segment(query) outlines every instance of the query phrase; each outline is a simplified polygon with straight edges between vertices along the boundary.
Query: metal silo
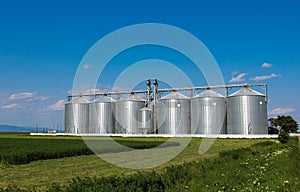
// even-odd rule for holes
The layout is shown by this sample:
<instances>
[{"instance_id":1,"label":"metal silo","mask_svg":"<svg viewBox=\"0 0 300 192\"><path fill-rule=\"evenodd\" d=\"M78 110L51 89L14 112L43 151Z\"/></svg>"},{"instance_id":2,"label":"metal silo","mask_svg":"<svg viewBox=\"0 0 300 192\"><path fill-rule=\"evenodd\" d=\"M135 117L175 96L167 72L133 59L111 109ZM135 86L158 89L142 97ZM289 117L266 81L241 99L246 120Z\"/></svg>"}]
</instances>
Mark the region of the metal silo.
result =
<instances>
[{"instance_id":1,"label":"metal silo","mask_svg":"<svg viewBox=\"0 0 300 192\"><path fill-rule=\"evenodd\" d=\"M139 133L138 126L138 114L139 110L143 108L145 105L145 100L133 94L130 94L129 96L122 99L116 102L116 109L115 113L116 123L115 121L116 128L115 132L118 133L137 134Z\"/></svg>"},{"instance_id":2,"label":"metal silo","mask_svg":"<svg viewBox=\"0 0 300 192\"><path fill-rule=\"evenodd\" d=\"M222 95L212 90L206 90L201 93L195 96L191 100L191 134L226 134L226 98Z\"/></svg>"},{"instance_id":3,"label":"metal silo","mask_svg":"<svg viewBox=\"0 0 300 192\"><path fill-rule=\"evenodd\" d=\"M75 98L74 98L69 102L65 104L65 133L86 133L88 132L89 122L89 101L86 99L81 97L77 97Z\"/></svg>"},{"instance_id":4,"label":"metal silo","mask_svg":"<svg viewBox=\"0 0 300 192\"><path fill-rule=\"evenodd\" d=\"M153 116L151 108L145 107L141 109L140 109L138 113L138 126L139 132L140 134L144 134L153 133Z\"/></svg>"},{"instance_id":5,"label":"metal silo","mask_svg":"<svg viewBox=\"0 0 300 192\"><path fill-rule=\"evenodd\" d=\"M182 94L176 92L172 92L159 100L157 106L157 115L158 133L161 134L190 134L191 130L190 127L190 99Z\"/></svg>"},{"instance_id":6,"label":"metal silo","mask_svg":"<svg viewBox=\"0 0 300 192\"><path fill-rule=\"evenodd\" d=\"M253 90L246 87L229 96L227 102L227 124L228 134L267 134L267 115L266 100L266 96L254 90Z\"/></svg>"},{"instance_id":7,"label":"metal silo","mask_svg":"<svg viewBox=\"0 0 300 192\"><path fill-rule=\"evenodd\" d=\"M93 102L89 104L89 133L100 133L98 134L114 133L114 112L115 100L110 97L106 96L101 96Z\"/></svg>"}]
</instances>

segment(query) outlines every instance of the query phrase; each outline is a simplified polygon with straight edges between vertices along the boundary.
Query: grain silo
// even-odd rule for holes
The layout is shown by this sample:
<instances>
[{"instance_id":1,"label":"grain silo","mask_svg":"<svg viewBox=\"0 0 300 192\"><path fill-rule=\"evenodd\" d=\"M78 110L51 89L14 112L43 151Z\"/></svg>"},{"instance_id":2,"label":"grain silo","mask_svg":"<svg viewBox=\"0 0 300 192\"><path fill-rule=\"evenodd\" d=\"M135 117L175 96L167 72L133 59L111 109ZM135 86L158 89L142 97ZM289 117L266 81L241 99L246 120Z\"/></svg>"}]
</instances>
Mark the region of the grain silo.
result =
<instances>
[{"instance_id":1,"label":"grain silo","mask_svg":"<svg viewBox=\"0 0 300 192\"><path fill-rule=\"evenodd\" d=\"M190 102L189 98L180 93L176 92L173 92L159 99L157 106L157 117L158 133L161 134L190 134L191 131L190 126Z\"/></svg>"},{"instance_id":2,"label":"grain silo","mask_svg":"<svg viewBox=\"0 0 300 192\"><path fill-rule=\"evenodd\" d=\"M114 114L115 100L110 97L106 96L101 96L89 104L89 133L97 133L99 134L114 133Z\"/></svg>"},{"instance_id":3,"label":"grain silo","mask_svg":"<svg viewBox=\"0 0 300 192\"><path fill-rule=\"evenodd\" d=\"M244 135L253 134L267 134L267 115L266 100L266 96L258 92L247 87L246 87L229 96L227 100L227 126L228 134L246 134Z\"/></svg>"},{"instance_id":4,"label":"grain silo","mask_svg":"<svg viewBox=\"0 0 300 192\"><path fill-rule=\"evenodd\" d=\"M191 99L191 134L226 134L226 98L222 95L212 90L208 89L199 94L195 96Z\"/></svg>"},{"instance_id":5,"label":"grain silo","mask_svg":"<svg viewBox=\"0 0 300 192\"><path fill-rule=\"evenodd\" d=\"M72 100L65 104L65 121L64 119L65 125L65 133L74 133L79 134L88 132L89 122L89 104L90 102L86 99L82 97L74 97L76 98L72 98Z\"/></svg>"},{"instance_id":6,"label":"grain silo","mask_svg":"<svg viewBox=\"0 0 300 192\"><path fill-rule=\"evenodd\" d=\"M145 107L141 109L140 109L138 113L138 125L139 133L142 134L146 134L153 133L153 116L152 109L148 108L149 107Z\"/></svg>"},{"instance_id":7,"label":"grain silo","mask_svg":"<svg viewBox=\"0 0 300 192\"><path fill-rule=\"evenodd\" d=\"M139 133L138 126L138 114L139 110L143 108L145 105L145 100L133 94L130 94L130 95L116 102L116 106L115 117L116 120L115 125L115 132L118 133L137 134Z\"/></svg>"}]
</instances>

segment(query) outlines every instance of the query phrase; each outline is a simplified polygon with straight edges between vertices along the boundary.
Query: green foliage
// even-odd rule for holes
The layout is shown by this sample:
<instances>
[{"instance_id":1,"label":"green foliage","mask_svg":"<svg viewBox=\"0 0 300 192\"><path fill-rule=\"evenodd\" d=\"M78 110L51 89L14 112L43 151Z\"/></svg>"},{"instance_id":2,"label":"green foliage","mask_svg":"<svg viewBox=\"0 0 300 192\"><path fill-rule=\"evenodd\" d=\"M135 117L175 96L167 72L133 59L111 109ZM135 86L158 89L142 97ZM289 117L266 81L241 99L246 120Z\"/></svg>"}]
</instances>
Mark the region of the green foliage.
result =
<instances>
[{"instance_id":1,"label":"green foliage","mask_svg":"<svg viewBox=\"0 0 300 192\"><path fill-rule=\"evenodd\" d=\"M278 136L278 140L282 143L287 143L289 139L289 133L283 130L281 130L279 135Z\"/></svg>"},{"instance_id":2,"label":"green foliage","mask_svg":"<svg viewBox=\"0 0 300 192\"><path fill-rule=\"evenodd\" d=\"M41 138L42 137L36 138L29 137L27 138L10 138L2 137L0 140L0 163L17 165L22 164L26 164L38 160L56 159L60 158L94 154L94 152L87 147L83 140L75 138L74 139L56 138L47 138L49 137ZM109 148L109 145L96 153L105 153L118 152L126 150L137 149L146 149L156 147L164 147L177 146L180 144L176 142L170 142L164 143L164 141L145 141L123 140L119 137L116 141L125 146L130 148ZM95 141L97 142L101 142L105 143L105 140Z\"/></svg>"},{"instance_id":3,"label":"green foliage","mask_svg":"<svg viewBox=\"0 0 300 192\"><path fill-rule=\"evenodd\" d=\"M240 148L242 149L238 149L230 151L225 151L220 153L220 157L224 158L225 159L235 159L235 160L243 158L245 155L246 154L251 154L252 150L251 152L250 148Z\"/></svg>"},{"instance_id":4,"label":"green foliage","mask_svg":"<svg viewBox=\"0 0 300 192\"><path fill-rule=\"evenodd\" d=\"M270 141L237 139L218 139L212 149L215 153L208 152L213 155L208 158L195 158L197 154L192 152L198 149L200 139L190 144L196 148L187 148L187 151L178 156L185 154L187 158L183 158L178 161L171 167L169 162L167 167L137 172L131 171L118 172L114 166L107 164L95 164L99 160L91 161L90 156L86 156L56 160L35 162L28 165L0 165L4 172L0 172L0 181L8 183L1 186L0 191L57 191L59 192L80 191L152 191L156 192L161 191L244 191L299 191L300 181L300 157L299 144L297 139L291 138L287 144L281 145L277 144L274 140ZM61 179L53 180L51 176L44 173L41 164L49 165L49 168L59 172L66 180ZM135 147L137 138L115 138L120 144L125 140L129 141L124 143L129 147ZM67 177L66 170L62 167L50 166L54 162L59 162L70 169L70 165L77 168L70 171L74 177ZM28 180L23 180L22 186L20 182L12 182L11 180L16 178L9 174L24 168L25 172L17 172L20 176L17 180L28 176ZM50 140L43 143L51 143L55 146L56 140L64 140L61 137L51 138L32 137L27 140ZM42 189L39 185L41 175L50 181L44 184ZM60 141L67 145L72 145L72 140L82 141L77 138L68 138L69 141ZM98 172L91 177L87 172L97 171L95 169L105 170L105 172ZM156 141L165 142L158 139L150 139L155 143ZM0 145L0 153L4 150L4 146ZM36 174L36 180L28 174ZM148 146L154 146L148 139ZM37 170L34 172L30 172L33 168ZM84 164L84 168L80 167L80 164ZM109 172L109 177L104 173ZM250 146L250 142L255 144ZM34 180L32 184L29 180ZM130 145L131 141L135 144ZM184 164L183 161L189 161ZM37 141L30 141L34 143Z\"/></svg>"},{"instance_id":5,"label":"green foliage","mask_svg":"<svg viewBox=\"0 0 300 192\"><path fill-rule=\"evenodd\" d=\"M116 141L120 144L127 147L134 149L148 149L156 147L162 148L174 146L178 146L181 145L177 142L170 142L170 141L163 143L165 142L159 141L134 141L117 139L114 141Z\"/></svg>"},{"instance_id":6,"label":"green foliage","mask_svg":"<svg viewBox=\"0 0 300 192\"><path fill-rule=\"evenodd\" d=\"M86 146L82 140L72 139L73 140L61 139L38 139L16 138L12 139L8 138L0 138L0 144L1 148L0 155L0 160L2 163L13 164L17 165L18 164L24 164L28 163L32 161L41 160L60 158L67 157L93 154L93 152Z\"/></svg>"},{"instance_id":7,"label":"green foliage","mask_svg":"<svg viewBox=\"0 0 300 192\"><path fill-rule=\"evenodd\" d=\"M0 192L25 192L30 190L23 190L19 188L16 186L9 186L9 187L2 189L0 187Z\"/></svg>"},{"instance_id":8,"label":"green foliage","mask_svg":"<svg viewBox=\"0 0 300 192\"><path fill-rule=\"evenodd\" d=\"M63 191L67 192L74 191L127 191L216 191L295 191L299 190L300 180L299 167L300 169L300 153L297 142L293 138L292 144L284 145L279 145L273 142L265 142L241 149L232 150L220 153L219 157L204 160L200 162L185 163L181 165L167 167L161 172L152 171L148 172L140 172L130 175L113 176L101 178L78 178L73 180L69 186L64 187L54 184L48 191Z\"/></svg>"},{"instance_id":9,"label":"green foliage","mask_svg":"<svg viewBox=\"0 0 300 192\"><path fill-rule=\"evenodd\" d=\"M287 132L292 133L290 132L294 133L298 131L298 125L296 121L290 116L278 116L276 120L275 120L277 125L281 127L281 130L283 130Z\"/></svg>"}]
</instances>

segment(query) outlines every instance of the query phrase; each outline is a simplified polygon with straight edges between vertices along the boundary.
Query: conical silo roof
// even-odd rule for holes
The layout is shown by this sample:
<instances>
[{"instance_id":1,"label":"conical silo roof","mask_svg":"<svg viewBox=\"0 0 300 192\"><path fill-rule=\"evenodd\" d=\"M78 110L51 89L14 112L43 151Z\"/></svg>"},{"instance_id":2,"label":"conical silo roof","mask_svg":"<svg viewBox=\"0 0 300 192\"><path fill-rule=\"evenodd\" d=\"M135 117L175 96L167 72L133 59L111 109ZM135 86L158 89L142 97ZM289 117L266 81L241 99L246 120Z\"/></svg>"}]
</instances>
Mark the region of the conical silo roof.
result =
<instances>
[{"instance_id":1,"label":"conical silo roof","mask_svg":"<svg viewBox=\"0 0 300 192\"><path fill-rule=\"evenodd\" d=\"M209 97L218 98L222 98L226 97L221 94L215 91L209 89L207 90L206 90L195 96L192 98L204 98Z\"/></svg>"},{"instance_id":2,"label":"conical silo roof","mask_svg":"<svg viewBox=\"0 0 300 192\"><path fill-rule=\"evenodd\" d=\"M140 97L133 94L130 94L130 95L126 97L121 99L120 101L144 101L142 102L146 101Z\"/></svg>"},{"instance_id":3,"label":"conical silo roof","mask_svg":"<svg viewBox=\"0 0 300 192\"><path fill-rule=\"evenodd\" d=\"M94 102L99 103L107 103L116 102L116 100L110 97L106 96L102 96L94 100Z\"/></svg>"},{"instance_id":4,"label":"conical silo roof","mask_svg":"<svg viewBox=\"0 0 300 192\"><path fill-rule=\"evenodd\" d=\"M229 97L238 96L265 96L265 95L254 90L247 87L245 87L236 92L230 95Z\"/></svg>"},{"instance_id":5,"label":"conical silo roof","mask_svg":"<svg viewBox=\"0 0 300 192\"><path fill-rule=\"evenodd\" d=\"M160 100L173 100L171 99L178 100L186 100L190 99L186 96L180 93L176 92L173 92L161 98Z\"/></svg>"}]
</instances>

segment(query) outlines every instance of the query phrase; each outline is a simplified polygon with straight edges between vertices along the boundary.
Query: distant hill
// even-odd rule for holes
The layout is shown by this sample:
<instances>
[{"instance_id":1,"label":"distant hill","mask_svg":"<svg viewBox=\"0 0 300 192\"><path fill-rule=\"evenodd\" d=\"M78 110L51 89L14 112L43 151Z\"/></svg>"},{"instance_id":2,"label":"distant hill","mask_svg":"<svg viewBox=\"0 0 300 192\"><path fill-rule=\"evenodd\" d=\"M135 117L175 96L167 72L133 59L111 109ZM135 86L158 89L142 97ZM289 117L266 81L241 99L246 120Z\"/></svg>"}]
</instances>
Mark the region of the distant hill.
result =
<instances>
[{"instance_id":1,"label":"distant hill","mask_svg":"<svg viewBox=\"0 0 300 192\"><path fill-rule=\"evenodd\" d=\"M34 128L32 127L22 127L18 126L6 125L0 125L0 132L30 132L34 131Z\"/></svg>"}]
</instances>

